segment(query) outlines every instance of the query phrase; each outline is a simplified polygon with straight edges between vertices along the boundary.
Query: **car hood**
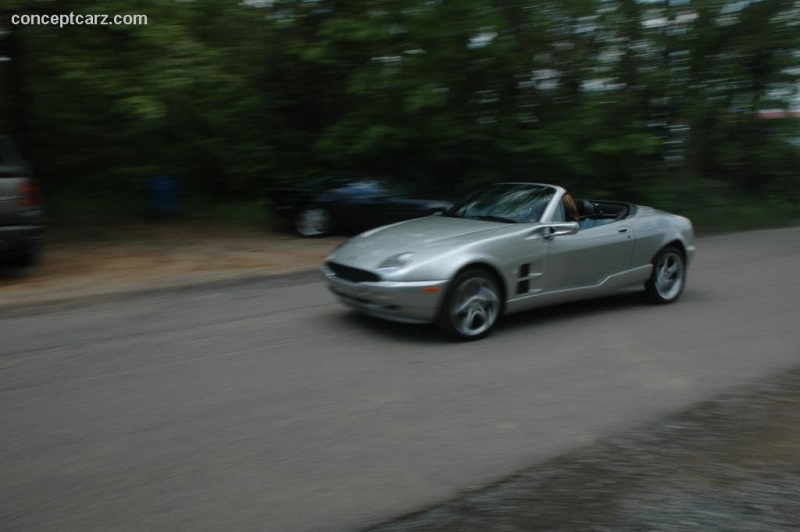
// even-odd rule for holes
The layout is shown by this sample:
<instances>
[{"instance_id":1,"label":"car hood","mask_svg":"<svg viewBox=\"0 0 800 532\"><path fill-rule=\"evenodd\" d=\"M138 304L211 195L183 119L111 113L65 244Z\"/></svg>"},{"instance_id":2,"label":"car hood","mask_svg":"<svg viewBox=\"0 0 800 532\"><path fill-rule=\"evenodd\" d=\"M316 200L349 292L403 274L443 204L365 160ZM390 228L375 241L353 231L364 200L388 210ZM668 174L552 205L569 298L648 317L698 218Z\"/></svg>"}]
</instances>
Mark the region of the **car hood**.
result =
<instances>
[{"instance_id":1,"label":"car hood","mask_svg":"<svg viewBox=\"0 0 800 532\"><path fill-rule=\"evenodd\" d=\"M374 269L389 257L406 252L412 252L424 255L452 249L457 246L472 243L479 239L489 238L513 224L507 224L441 216L429 216L374 229L352 238L329 255L328 259L342 264L365 269Z\"/></svg>"}]
</instances>

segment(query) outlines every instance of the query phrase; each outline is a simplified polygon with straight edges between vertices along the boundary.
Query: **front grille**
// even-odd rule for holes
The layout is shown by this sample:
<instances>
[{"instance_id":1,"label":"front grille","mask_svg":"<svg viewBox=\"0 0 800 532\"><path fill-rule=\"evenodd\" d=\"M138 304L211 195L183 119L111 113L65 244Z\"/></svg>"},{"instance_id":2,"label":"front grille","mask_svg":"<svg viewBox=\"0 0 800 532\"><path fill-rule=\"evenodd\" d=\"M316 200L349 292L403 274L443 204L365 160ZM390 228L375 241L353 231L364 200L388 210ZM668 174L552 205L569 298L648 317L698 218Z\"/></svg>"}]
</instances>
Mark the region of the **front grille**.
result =
<instances>
[{"instance_id":1,"label":"front grille","mask_svg":"<svg viewBox=\"0 0 800 532\"><path fill-rule=\"evenodd\" d=\"M327 267L338 277L344 280L355 283L366 282L378 282L382 279L378 275L368 271L343 265L333 262L327 262Z\"/></svg>"}]
</instances>

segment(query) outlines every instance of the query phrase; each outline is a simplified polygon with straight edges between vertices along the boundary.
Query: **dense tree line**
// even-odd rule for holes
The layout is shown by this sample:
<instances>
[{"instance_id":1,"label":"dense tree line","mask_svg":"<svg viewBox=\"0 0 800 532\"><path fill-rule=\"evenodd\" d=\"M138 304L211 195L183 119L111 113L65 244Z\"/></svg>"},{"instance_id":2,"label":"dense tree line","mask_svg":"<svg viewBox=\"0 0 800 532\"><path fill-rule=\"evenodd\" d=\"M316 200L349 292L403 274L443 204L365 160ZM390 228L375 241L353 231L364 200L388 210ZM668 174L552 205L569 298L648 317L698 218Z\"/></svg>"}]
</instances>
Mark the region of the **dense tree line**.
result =
<instances>
[{"instance_id":1,"label":"dense tree line","mask_svg":"<svg viewBox=\"0 0 800 532\"><path fill-rule=\"evenodd\" d=\"M357 0L147 0L134 3L111 0L58 1L4 0L0 10L1 42L11 60L1 63L0 129L19 135L35 158L37 169L51 188L98 187L123 193L139 185L145 175L178 175L188 190L231 197L251 197L278 180L300 180L331 170L365 170L398 175L416 185L450 191L488 180L507 179L554 181L597 195L623 194L629 199L646 199L685 191L732 190L750 194L798 194L798 121L762 119L759 110L786 109L796 95L800 73L800 3L794 0ZM147 14L147 26L13 26L11 14L58 13Z\"/></svg>"}]
</instances>

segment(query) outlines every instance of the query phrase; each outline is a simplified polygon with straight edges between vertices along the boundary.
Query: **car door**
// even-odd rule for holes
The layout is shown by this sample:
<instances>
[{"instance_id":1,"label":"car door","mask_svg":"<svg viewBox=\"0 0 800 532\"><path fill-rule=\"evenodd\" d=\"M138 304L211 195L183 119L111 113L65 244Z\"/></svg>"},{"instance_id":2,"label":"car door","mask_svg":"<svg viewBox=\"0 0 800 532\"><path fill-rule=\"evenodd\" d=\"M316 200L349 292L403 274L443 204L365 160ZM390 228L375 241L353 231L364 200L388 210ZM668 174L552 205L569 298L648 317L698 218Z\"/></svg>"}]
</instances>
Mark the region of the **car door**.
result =
<instances>
[{"instance_id":1,"label":"car door","mask_svg":"<svg viewBox=\"0 0 800 532\"><path fill-rule=\"evenodd\" d=\"M554 291L599 285L609 276L629 269L635 241L634 230L627 220L619 221L581 230L577 234L553 237L549 241L547 264L547 289Z\"/></svg>"},{"instance_id":2,"label":"car door","mask_svg":"<svg viewBox=\"0 0 800 532\"><path fill-rule=\"evenodd\" d=\"M379 200L372 181L368 180L353 180L340 184L321 195L324 205L332 212L337 228L347 231L354 230L360 230L382 224L375 222L375 217L380 215Z\"/></svg>"}]
</instances>

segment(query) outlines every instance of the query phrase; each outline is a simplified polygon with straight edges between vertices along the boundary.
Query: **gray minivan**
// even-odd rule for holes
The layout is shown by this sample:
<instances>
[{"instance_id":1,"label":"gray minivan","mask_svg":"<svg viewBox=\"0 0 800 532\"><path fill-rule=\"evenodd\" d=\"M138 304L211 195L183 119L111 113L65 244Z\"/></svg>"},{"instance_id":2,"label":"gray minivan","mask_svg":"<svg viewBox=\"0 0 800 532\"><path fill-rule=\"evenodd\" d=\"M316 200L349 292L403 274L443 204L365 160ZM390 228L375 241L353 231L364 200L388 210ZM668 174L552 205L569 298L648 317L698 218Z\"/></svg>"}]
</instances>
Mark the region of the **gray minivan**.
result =
<instances>
[{"instance_id":1,"label":"gray minivan","mask_svg":"<svg viewBox=\"0 0 800 532\"><path fill-rule=\"evenodd\" d=\"M32 175L30 167L10 137L0 135L0 262L17 266L28 266L34 264L40 256L43 238L43 212L40 191L37 183Z\"/></svg>"}]
</instances>

